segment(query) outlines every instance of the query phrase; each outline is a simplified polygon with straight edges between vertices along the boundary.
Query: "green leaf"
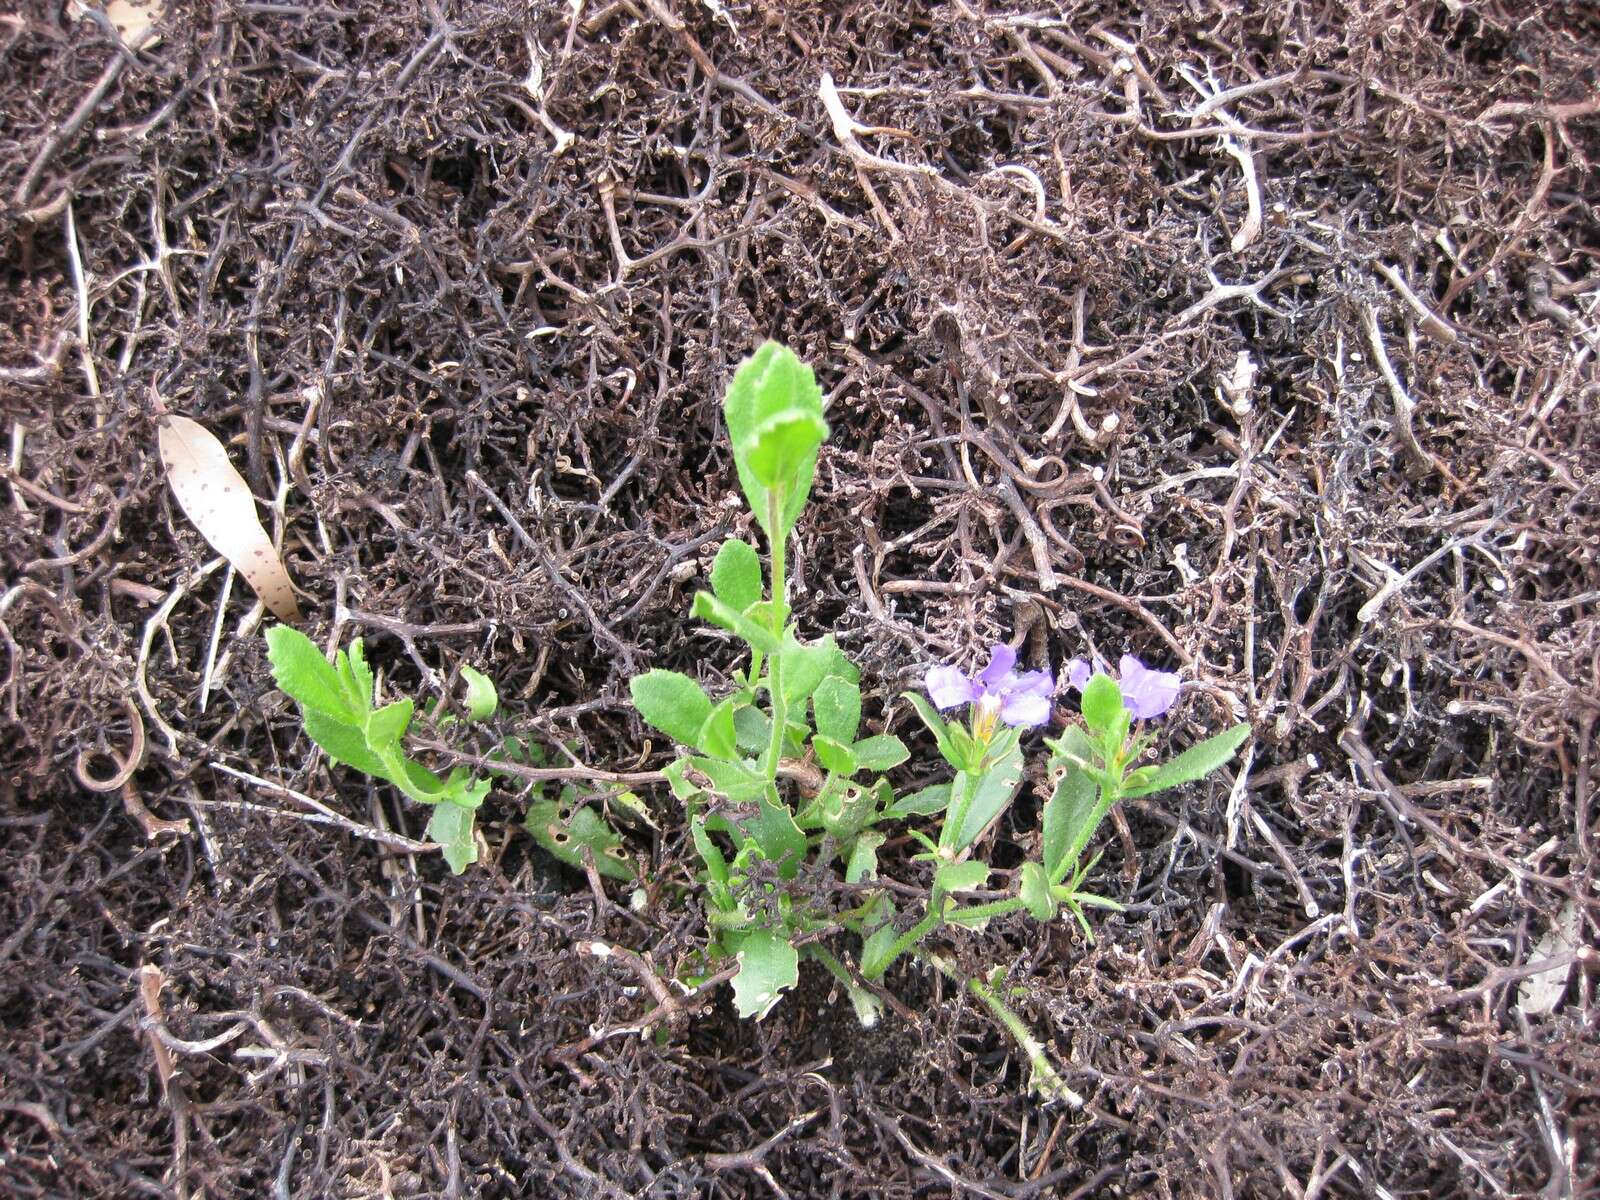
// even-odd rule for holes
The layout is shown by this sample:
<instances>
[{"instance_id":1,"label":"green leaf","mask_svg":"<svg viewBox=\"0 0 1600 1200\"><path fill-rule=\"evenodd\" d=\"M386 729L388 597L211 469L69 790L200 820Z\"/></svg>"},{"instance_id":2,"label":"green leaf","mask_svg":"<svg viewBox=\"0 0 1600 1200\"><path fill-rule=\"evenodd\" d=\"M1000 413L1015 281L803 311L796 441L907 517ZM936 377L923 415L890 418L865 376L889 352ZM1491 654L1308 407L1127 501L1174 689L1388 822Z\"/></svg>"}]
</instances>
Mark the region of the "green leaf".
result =
<instances>
[{"instance_id":1,"label":"green leaf","mask_svg":"<svg viewBox=\"0 0 1600 1200\"><path fill-rule=\"evenodd\" d=\"M462 664L460 672L467 685L465 702L469 719L475 722L486 721L494 715L498 707L498 695L494 683L489 677L467 664Z\"/></svg>"},{"instance_id":2,"label":"green leaf","mask_svg":"<svg viewBox=\"0 0 1600 1200\"><path fill-rule=\"evenodd\" d=\"M694 746L712 707L711 701L695 681L680 673L656 669L634 678L630 683L630 691L635 707L644 720L683 745Z\"/></svg>"},{"instance_id":3,"label":"green leaf","mask_svg":"<svg viewBox=\"0 0 1600 1200\"><path fill-rule=\"evenodd\" d=\"M895 910L891 903L887 910L889 917L864 939L859 966L864 977L873 980L880 978L887 967L887 957L899 934L892 919Z\"/></svg>"},{"instance_id":4,"label":"green leaf","mask_svg":"<svg viewBox=\"0 0 1600 1200\"><path fill-rule=\"evenodd\" d=\"M766 858L777 866L780 878L788 880L796 876L805 858L807 847L806 835L800 830L787 806L776 800L774 790L769 787L759 799L756 817L745 822L745 827Z\"/></svg>"},{"instance_id":5,"label":"green leaf","mask_svg":"<svg viewBox=\"0 0 1600 1200\"><path fill-rule=\"evenodd\" d=\"M966 814L962 827L950 849L958 852L971 845L1012 800L1021 782L1022 755L1019 749L1014 749L984 772L977 785L977 792Z\"/></svg>"},{"instance_id":6,"label":"green leaf","mask_svg":"<svg viewBox=\"0 0 1600 1200\"><path fill-rule=\"evenodd\" d=\"M827 676L836 658L837 650L831 634L819 642L809 644L801 642L790 633L786 633L779 651L781 666L781 686L785 701L791 705L798 705L810 696Z\"/></svg>"},{"instance_id":7,"label":"green leaf","mask_svg":"<svg viewBox=\"0 0 1600 1200\"><path fill-rule=\"evenodd\" d=\"M818 734L811 740L818 759L826 769L844 776L853 775L859 767L849 746L843 744L824 734Z\"/></svg>"},{"instance_id":8,"label":"green leaf","mask_svg":"<svg viewBox=\"0 0 1600 1200\"><path fill-rule=\"evenodd\" d=\"M733 716L736 746L745 753L755 755L766 749L770 743L772 722L770 717L758 708L748 705L735 709Z\"/></svg>"},{"instance_id":9,"label":"green leaf","mask_svg":"<svg viewBox=\"0 0 1600 1200\"><path fill-rule=\"evenodd\" d=\"M929 701L920 695L909 692L902 695L908 701L934 737L938 749L944 760L958 770L963 769L966 764L958 755L956 748L951 738L951 727L937 712Z\"/></svg>"},{"instance_id":10,"label":"green leaf","mask_svg":"<svg viewBox=\"0 0 1600 1200\"><path fill-rule=\"evenodd\" d=\"M877 735L855 742L852 748L859 768L874 772L887 771L907 760L909 751L900 739L892 735Z\"/></svg>"},{"instance_id":11,"label":"green leaf","mask_svg":"<svg viewBox=\"0 0 1600 1200\"><path fill-rule=\"evenodd\" d=\"M812 698L812 703L817 731L836 741L849 745L854 742L860 721L861 695L859 686L842 678L830 675L820 682Z\"/></svg>"},{"instance_id":12,"label":"green leaf","mask_svg":"<svg viewBox=\"0 0 1600 1200\"><path fill-rule=\"evenodd\" d=\"M743 447L743 457L750 471L765 488L785 492L800 484L803 473L813 466L819 447L829 434L828 426L821 417L810 412L795 410L770 417L757 426Z\"/></svg>"},{"instance_id":13,"label":"green leaf","mask_svg":"<svg viewBox=\"0 0 1600 1200\"><path fill-rule=\"evenodd\" d=\"M769 476L780 449L788 452L799 445L786 434L778 440L777 424L767 424L782 416L804 425L807 414L820 424L822 417L821 391L811 370L791 351L769 340L738 367L725 396L724 411L741 486L756 518L771 539L778 533L770 525L768 510L769 485L764 484L751 460L753 454L762 453L761 470ZM816 448L790 462L779 520L783 533L792 527L807 499L814 474ZM757 433L764 426L775 435L771 445L761 450ZM803 428L797 427L791 433L804 434Z\"/></svg>"},{"instance_id":14,"label":"green leaf","mask_svg":"<svg viewBox=\"0 0 1600 1200\"><path fill-rule=\"evenodd\" d=\"M1081 700L1081 712L1088 727L1096 733L1105 733L1122 714L1123 706L1120 690L1115 680L1102 673L1096 673L1083 688Z\"/></svg>"},{"instance_id":15,"label":"green leaf","mask_svg":"<svg viewBox=\"0 0 1600 1200\"><path fill-rule=\"evenodd\" d=\"M713 594L735 611L743 612L759 601L762 595L762 571L757 551L741 539L730 539L721 546L713 563L710 578Z\"/></svg>"},{"instance_id":16,"label":"green leaf","mask_svg":"<svg viewBox=\"0 0 1600 1200\"><path fill-rule=\"evenodd\" d=\"M1241 723L1190 748L1168 762L1159 765L1137 785L1126 788L1122 794L1131 797L1145 796L1203 778L1227 763L1251 733L1249 723Z\"/></svg>"},{"instance_id":17,"label":"green leaf","mask_svg":"<svg viewBox=\"0 0 1600 1200\"><path fill-rule=\"evenodd\" d=\"M1053 770L1067 763L1073 763L1086 769L1095 768L1101 757L1098 747L1081 726L1074 724L1066 727L1058 739L1047 742L1053 752L1050 764Z\"/></svg>"},{"instance_id":18,"label":"green leaf","mask_svg":"<svg viewBox=\"0 0 1600 1200\"><path fill-rule=\"evenodd\" d=\"M1039 921L1050 921L1056 916L1057 903L1051 892L1045 866L1029 860L1022 865L1019 894L1030 914Z\"/></svg>"},{"instance_id":19,"label":"green leaf","mask_svg":"<svg viewBox=\"0 0 1600 1200\"><path fill-rule=\"evenodd\" d=\"M374 687L373 675L364 658L364 639L356 638L351 643L347 651L336 652L335 666L341 680L342 687L353 712L364 714L370 711Z\"/></svg>"},{"instance_id":20,"label":"green leaf","mask_svg":"<svg viewBox=\"0 0 1600 1200\"><path fill-rule=\"evenodd\" d=\"M722 700L710 711L697 734L694 744L706 754L726 760L738 759L734 721L733 699Z\"/></svg>"},{"instance_id":21,"label":"green leaf","mask_svg":"<svg viewBox=\"0 0 1600 1200\"><path fill-rule=\"evenodd\" d=\"M708 592L696 592L692 607L692 615L737 635L754 649L769 654L775 652L779 645L777 637L769 630Z\"/></svg>"},{"instance_id":22,"label":"green leaf","mask_svg":"<svg viewBox=\"0 0 1600 1200\"><path fill-rule=\"evenodd\" d=\"M394 782L398 782L380 758L370 750L362 730L318 710L307 708L302 715L305 732L328 756L333 762L350 767L374 778Z\"/></svg>"},{"instance_id":23,"label":"green leaf","mask_svg":"<svg viewBox=\"0 0 1600 1200\"><path fill-rule=\"evenodd\" d=\"M709 879L724 886L728 884L730 875L728 865L724 856L705 828L703 819L697 815L691 819L690 828L692 840L706 868Z\"/></svg>"},{"instance_id":24,"label":"green leaf","mask_svg":"<svg viewBox=\"0 0 1600 1200\"><path fill-rule=\"evenodd\" d=\"M1093 778L1081 768L1068 761L1056 782L1042 814L1042 857L1045 871L1051 881L1059 881L1071 867L1081 849L1093 835L1099 789Z\"/></svg>"},{"instance_id":25,"label":"green leaf","mask_svg":"<svg viewBox=\"0 0 1600 1200\"><path fill-rule=\"evenodd\" d=\"M935 888L946 893L953 893L981 888L988 881L989 871L987 864L974 860L969 860L961 862L950 863L940 867L935 876Z\"/></svg>"},{"instance_id":26,"label":"green leaf","mask_svg":"<svg viewBox=\"0 0 1600 1200\"><path fill-rule=\"evenodd\" d=\"M268 654L276 685L300 706L303 712L318 711L348 726L359 720L345 696L338 673L307 636L290 626L276 625L266 631Z\"/></svg>"},{"instance_id":27,"label":"green leaf","mask_svg":"<svg viewBox=\"0 0 1600 1200\"><path fill-rule=\"evenodd\" d=\"M741 936L736 956L740 967L732 982L736 1010L741 1018L763 1019L780 998L781 992L795 985L798 980L798 953L788 941L769 931L758 929Z\"/></svg>"},{"instance_id":28,"label":"green leaf","mask_svg":"<svg viewBox=\"0 0 1600 1200\"><path fill-rule=\"evenodd\" d=\"M488 779L476 779L466 768L456 767L451 772L440 793L440 802L446 802L474 810L481 806L492 785ZM416 763L406 760L408 767L417 767Z\"/></svg>"},{"instance_id":29,"label":"green leaf","mask_svg":"<svg viewBox=\"0 0 1600 1200\"><path fill-rule=\"evenodd\" d=\"M623 851L621 838L591 806L581 804L569 811L558 801L544 800L530 806L524 819L524 827L540 846L561 862L582 870L591 856L598 872L607 877L631 882L638 877L631 862Z\"/></svg>"},{"instance_id":30,"label":"green leaf","mask_svg":"<svg viewBox=\"0 0 1600 1200\"><path fill-rule=\"evenodd\" d=\"M366 738L368 745L374 748L396 747L408 728L413 712L413 702L409 699L403 699L384 706L371 713L366 720Z\"/></svg>"},{"instance_id":31,"label":"green leaf","mask_svg":"<svg viewBox=\"0 0 1600 1200\"><path fill-rule=\"evenodd\" d=\"M933 816L946 811L950 802L951 786L948 782L926 787L908 796L898 799L886 809L886 816L895 817L918 816Z\"/></svg>"},{"instance_id":32,"label":"green leaf","mask_svg":"<svg viewBox=\"0 0 1600 1200\"><path fill-rule=\"evenodd\" d=\"M735 762L699 757L689 759L689 765L706 777L715 793L735 802L744 803L753 800L763 794L769 782L766 776L742 762Z\"/></svg>"},{"instance_id":33,"label":"green leaf","mask_svg":"<svg viewBox=\"0 0 1600 1200\"><path fill-rule=\"evenodd\" d=\"M669 787L674 797L687 803L702 795L702 789L688 780L687 773L691 764L689 758L678 758L663 769L663 774L669 783Z\"/></svg>"},{"instance_id":34,"label":"green leaf","mask_svg":"<svg viewBox=\"0 0 1600 1200\"><path fill-rule=\"evenodd\" d=\"M474 815L472 810L449 803L435 805L426 830L427 836L441 845L444 856L454 874L460 875L469 864L478 860L478 847L473 833Z\"/></svg>"},{"instance_id":35,"label":"green leaf","mask_svg":"<svg viewBox=\"0 0 1600 1200\"><path fill-rule=\"evenodd\" d=\"M846 865L846 883L857 884L876 877L878 869L877 850L886 840L886 835L873 829L861 833L857 838Z\"/></svg>"}]
</instances>

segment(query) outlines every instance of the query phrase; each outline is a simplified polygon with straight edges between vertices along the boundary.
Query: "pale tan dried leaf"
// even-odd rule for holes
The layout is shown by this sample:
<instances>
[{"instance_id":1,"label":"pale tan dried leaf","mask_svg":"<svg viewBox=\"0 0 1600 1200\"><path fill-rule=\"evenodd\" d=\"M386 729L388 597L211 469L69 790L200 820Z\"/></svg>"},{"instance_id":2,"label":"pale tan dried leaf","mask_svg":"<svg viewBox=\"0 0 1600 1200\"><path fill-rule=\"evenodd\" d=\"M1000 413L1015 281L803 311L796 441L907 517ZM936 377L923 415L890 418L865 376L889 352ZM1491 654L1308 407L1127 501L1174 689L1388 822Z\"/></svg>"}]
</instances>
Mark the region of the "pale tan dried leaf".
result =
<instances>
[{"instance_id":1,"label":"pale tan dried leaf","mask_svg":"<svg viewBox=\"0 0 1600 1200\"><path fill-rule=\"evenodd\" d=\"M1565 993L1572 968L1571 963L1529 976L1522 981L1518 993L1518 1005L1528 1016L1552 1012ZM1579 947L1579 914L1575 900L1569 900L1557 913L1550 927L1535 946L1531 956L1533 962L1561 958L1575 953Z\"/></svg>"},{"instance_id":2,"label":"pale tan dried leaf","mask_svg":"<svg viewBox=\"0 0 1600 1200\"><path fill-rule=\"evenodd\" d=\"M160 40L158 36L146 40L151 28L163 14L163 0L107 0L103 5L104 14L129 49L154 47ZM72 0L68 7L70 14L81 20L88 5Z\"/></svg>"},{"instance_id":3,"label":"pale tan dried leaf","mask_svg":"<svg viewBox=\"0 0 1600 1200\"><path fill-rule=\"evenodd\" d=\"M275 616L287 622L299 621L299 610L291 582L281 559L258 519L255 501L245 481L235 469L218 439L196 421L172 414L162 418L157 441L169 484L182 510L208 542L236 568Z\"/></svg>"}]
</instances>

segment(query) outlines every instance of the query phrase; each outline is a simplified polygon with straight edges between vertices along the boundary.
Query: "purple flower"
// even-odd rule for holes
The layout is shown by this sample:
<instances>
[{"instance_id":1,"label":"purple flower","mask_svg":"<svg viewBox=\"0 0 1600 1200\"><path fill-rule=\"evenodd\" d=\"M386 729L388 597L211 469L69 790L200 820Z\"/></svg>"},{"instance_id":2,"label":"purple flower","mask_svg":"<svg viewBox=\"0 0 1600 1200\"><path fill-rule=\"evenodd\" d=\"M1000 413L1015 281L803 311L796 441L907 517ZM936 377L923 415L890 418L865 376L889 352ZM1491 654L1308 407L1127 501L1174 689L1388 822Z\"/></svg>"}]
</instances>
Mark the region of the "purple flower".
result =
<instances>
[{"instance_id":1,"label":"purple flower","mask_svg":"<svg viewBox=\"0 0 1600 1200\"><path fill-rule=\"evenodd\" d=\"M995 712L1005 724L1015 727L1033 727L1046 723L1050 715L1050 701L1054 691L1054 683L1048 671L1015 672L1016 654L1009 646L993 645L988 667L970 678L954 666L946 665L929 668L925 680L926 689L937 708L944 710L975 702L989 711L991 723Z\"/></svg>"},{"instance_id":2,"label":"purple flower","mask_svg":"<svg viewBox=\"0 0 1600 1200\"><path fill-rule=\"evenodd\" d=\"M1136 719L1149 719L1160 716L1169 710L1177 698L1180 682L1178 674L1149 669L1134 656L1125 654L1120 661L1120 690L1124 704ZM1073 687L1081 692L1093 674L1092 666L1084 659L1075 659L1068 666L1068 680Z\"/></svg>"}]
</instances>

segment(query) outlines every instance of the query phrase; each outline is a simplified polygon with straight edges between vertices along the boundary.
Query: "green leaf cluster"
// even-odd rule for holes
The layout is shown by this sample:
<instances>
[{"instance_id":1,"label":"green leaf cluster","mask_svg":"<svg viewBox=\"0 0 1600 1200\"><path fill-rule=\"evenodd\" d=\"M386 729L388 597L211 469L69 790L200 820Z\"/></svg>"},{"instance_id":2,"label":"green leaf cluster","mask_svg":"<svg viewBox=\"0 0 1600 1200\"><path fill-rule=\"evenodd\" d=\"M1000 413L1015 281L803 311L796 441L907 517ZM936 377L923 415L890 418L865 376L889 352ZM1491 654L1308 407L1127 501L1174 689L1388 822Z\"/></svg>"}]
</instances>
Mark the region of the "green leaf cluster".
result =
<instances>
[{"instance_id":1,"label":"green leaf cluster","mask_svg":"<svg viewBox=\"0 0 1600 1200\"><path fill-rule=\"evenodd\" d=\"M374 707L374 677L365 660L362 640L356 639L330 663L311 640L292 627L279 625L266 630L269 658L277 686L297 704L306 733L335 762L392 784L410 800L433 807L426 835L439 844L453 872L458 874L479 857L473 817L489 791L490 783L456 767L443 780L405 753L403 742L415 712L412 700L404 699ZM497 701L491 681L466 667L463 673L468 682L467 709L472 720L483 720L493 714Z\"/></svg>"}]
</instances>

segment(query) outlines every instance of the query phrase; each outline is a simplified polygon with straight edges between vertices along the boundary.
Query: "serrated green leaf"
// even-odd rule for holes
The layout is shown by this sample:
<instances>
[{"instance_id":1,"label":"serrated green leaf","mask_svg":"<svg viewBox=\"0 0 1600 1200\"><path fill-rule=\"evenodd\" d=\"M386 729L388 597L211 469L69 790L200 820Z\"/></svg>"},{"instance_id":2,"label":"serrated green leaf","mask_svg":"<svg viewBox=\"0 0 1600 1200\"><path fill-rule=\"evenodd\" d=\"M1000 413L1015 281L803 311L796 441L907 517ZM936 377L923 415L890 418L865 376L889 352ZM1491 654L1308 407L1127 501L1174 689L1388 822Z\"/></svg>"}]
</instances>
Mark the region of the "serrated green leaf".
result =
<instances>
[{"instance_id":1,"label":"serrated green leaf","mask_svg":"<svg viewBox=\"0 0 1600 1200\"><path fill-rule=\"evenodd\" d=\"M809 644L801 642L790 633L786 633L779 651L781 666L781 687L786 702L791 705L798 705L811 696L826 677L835 660L837 649L830 634L818 642Z\"/></svg>"},{"instance_id":2,"label":"serrated green leaf","mask_svg":"<svg viewBox=\"0 0 1600 1200\"><path fill-rule=\"evenodd\" d=\"M812 697L812 703L816 727L819 733L846 745L854 743L860 720L861 696L859 686L837 676L829 675L819 683Z\"/></svg>"},{"instance_id":3,"label":"serrated green leaf","mask_svg":"<svg viewBox=\"0 0 1600 1200\"><path fill-rule=\"evenodd\" d=\"M803 421L807 414L820 423L822 419L821 391L811 370L791 351L769 340L738 367L724 399L724 411L741 486L757 520L771 539L777 532L769 526L768 491L749 459L758 427L780 416L792 416ZM816 448L791 465L791 475L782 491L783 509L778 519L783 533L792 528L809 494L814 472Z\"/></svg>"},{"instance_id":4,"label":"serrated green leaf","mask_svg":"<svg viewBox=\"0 0 1600 1200\"><path fill-rule=\"evenodd\" d=\"M745 828L768 860L777 865L780 878L788 880L796 876L805 858L807 847L806 835L800 830L787 806L776 800L772 789L768 788L766 793L759 797L756 817L745 822Z\"/></svg>"},{"instance_id":5,"label":"serrated green leaf","mask_svg":"<svg viewBox=\"0 0 1600 1200\"><path fill-rule=\"evenodd\" d=\"M730 539L721 546L713 563L710 578L713 594L736 611L743 612L761 600L763 584L760 561L756 550L740 539Z\"/></svg>"},{"instance_id":6,"label":"serrated green leaf","mask_svg":"<svg viewBox=\"0 0 1600 1200\"><path fill-rule=\"evenodd\" d=\"M1022 755L1019 749L1015 749L985 771L979 779L976 793L966 815L960 831L950 849L959 852L972 844L984 830L1012 801L1021 782Z\"/></svg>"},{"instance_id":7,"label":"serrated green leaf","mask_svg":"<svg viewBox=\"0 0 1600 1200\"><path fill-rule=\"evenodd\" d=\"M1051 892L1046 870L1040 863L1030 861L1024 863L1021 872L1019 895L1030 914L1037 920L1048 921L1053 919L1057 910L1057 903Z\"/></svg>"},{"instance_id":8,"label":"serrated green leaf","mask_svg":"<svg viewBox=\"0 0 1600 1200\"><path fill-rule=\"evenodd\" d=\"M1227 763L1251 733L1249 723L1241 723L1190 748L1168 762L1159 765L1138 785L1125 789L1123 795L1131 797L1145 796L1203 778Z\"/></svg>"},{"instance_id":9,"label":"serrated green leaf","mask_svg":"<svg viewBox=\"0 0 1600 1200\"><path fill-rule=\"evenodd\" d=\"M474 820L473 811L450 803L443 803L434 806L426 831L428 837L440 844L445 858L454 874L460 875L469 864L476 862L478 858L477 842L473 834Z\"/></svg>"},{"instance_id":10,"label":"serrated green leaf","mask_svg":"<svg viewBox=\"0 0 1600 1200\"><path fill-rule=\"evenodd\" d=\"M1095 673L1084 687L1081 699L1081 711L1085 722L1095 733L1103 733L1112 728L1123 712L1123 705L1120 690L1115 680L1103 673Z\"/></svg>"},{"instance_id":11,"label":"serrated green leaf","mask_svg":"<svg viewBox=\"0 0 1600 1200\"><path fill-rule=\"evenodd\" d=\"M386 705L370 713L366 720L366 739L369 746L375 748L396 747L408 728L413 712L413 702L409 699L402 699Z\"/></svg>"},{"instance_id":12,"label":"serrated green leaf","mask_svg":"<svg viewBox=\"0 0 1600 1200\"><path fill-rule=\"evenodd\" d=\"M462 664L460 670L466 685L465 703L469 720L481 723L491 718L497 710L499 701L496 687L491 679L468 664Z\"/></svg>"},{"instance_id":13,"label":"serrated green leaf","mask_svg":"<svg viewBox=\"0 0 1600 1200\"><path fill-rule=\"evenodd\" d=\"M681 673L656 669L634 678L630 683L630 692L636 709L645 721L683 745L694 746L712 707L710 699L694 680Z\"/></svg>"},{"instance_id":14,"label":"serrated green leaf","mask_svg":"<svg viewBox=\"0 0 1600 1200\"><path fill-rule=\"evenodd\" d=\"M1081 726L1074 724L1066 727L1058 738L1047 743L1053 751L1050 763L1051 769L1056 769L1067 763L1073 763L1086 769L1098 767L1101 757L1099 749Z\"/></svg>"},{"instance_id":15,"label":"serrated green leaf","mask_svg":"<svg viewBox=\"0 0 1600 1200\"><path fill-rule=\"evenodd\" d=\"M1098 822L1094 817L1100 790L1093 778L1085 770L1067 761L1044 808L1042 819L1042 855L1044 868L1050 881L1059 881L1072 866L1081 850L1093 835Z\"/></svg>"},{"instance_id":16,"label":"serrated green leaf","mask_svg":"<svg viewBox=\"0 0 1600 1200\"><path fill-rule=\"evenodd\" d=\"M949 863L939 868L935 876L935 887L948 894L982 888L988 879L989 871L987 864L974 860L968 860L963 862Z\"/></svg>"},{"instance_id":17,"label":"serrated green leaf","mask_svg":"<svg viewBox=\"0 0 1600 1200\"><path fill-rule=\"evenodd\" d=\"M886 815L893 817L920 816L932 816L944 812L950 803L951 786L948 782L926 787L913 794L897 799L886 810Z\"/></svg>"},{"instance_id":18,"label":"serrated green leaf","mask_svg":"<svg viewBox=\"0 0 1600 1200\"><path fill-rule=\"evenodd\" d=\"M875 830L868 830L859 834L849 856L846 866L846 882L850 884L858 884L877 876L878 869L877 850L886 840L886 835Z\"/></svg>"},{"instance_id":19,"label":"serrated green leaf","mask_svg":"<svg viewBox=\"0 0 1600 1200\"><path fill-rule=\"evenodd\" d=\"M740 967L732 982L736 1010L741 1018L762 1019L780 999L783 991L794 986L798 979L798 953L788 941L767 930L753 930L740 937L736 956Z\"/></svg>"},{"instance_id":20,"label":"serrated green leaf","mask_svg":"<svg viewBox=\"0 0 1600 1200\"><path fill-rule=\"evenodd\" d=\"M775 653L779 644L778 639L771 631L710 593L703 591L696 593L692 607L692 615L737 635L753 648L767 654Z\"/></svg>"},{"instance_id":21,"label":"serrated green leaf","mask_svg":"<svg viewBox=\"0 0 1600 1200\"><path fill-rule=\"evenodd\" d=\"M823 734L816 734L811 741L818 760L826 770L845 776L853 775L858 768L854 755L849 747Z\"/></svg>"},{"instance_id":22,"label":"serrated green leaf","mask_svg":"<svg viewBox=\"0 0 1600 1200\"><path fill-rule=\"evenodd\" d=\"M892 735L877 735L855 742L852 748L859 768L867 771L878 772L888 771L906 761L909 756L909 751L900 739Z\"/></svg>"},{"instance_id":23,"label":"serrated green leaf","mask_svg":"<svg viewBox=\"0 0 1600 1200\"><path fill-rule=\"evenodd\" d=\"M336 668L326 660L314 643L300 631L285 625L276 625L266 631L269 659L276 685L304 711L315 711L346 725L356 725L358 718L347 700Z\"/></svg>"},{"instance_id":24,"label":"serrated green leaf","mask_svg":"<svg viewBox=\"0 0 1600 1200\"><path fill-rule=\"evenodd\" d=\"M711 709L697 734L694 743L703 753L726 760L735 760L738 756L734 718L733 699L725 699Z\"/></svg>"}]
</instances>

